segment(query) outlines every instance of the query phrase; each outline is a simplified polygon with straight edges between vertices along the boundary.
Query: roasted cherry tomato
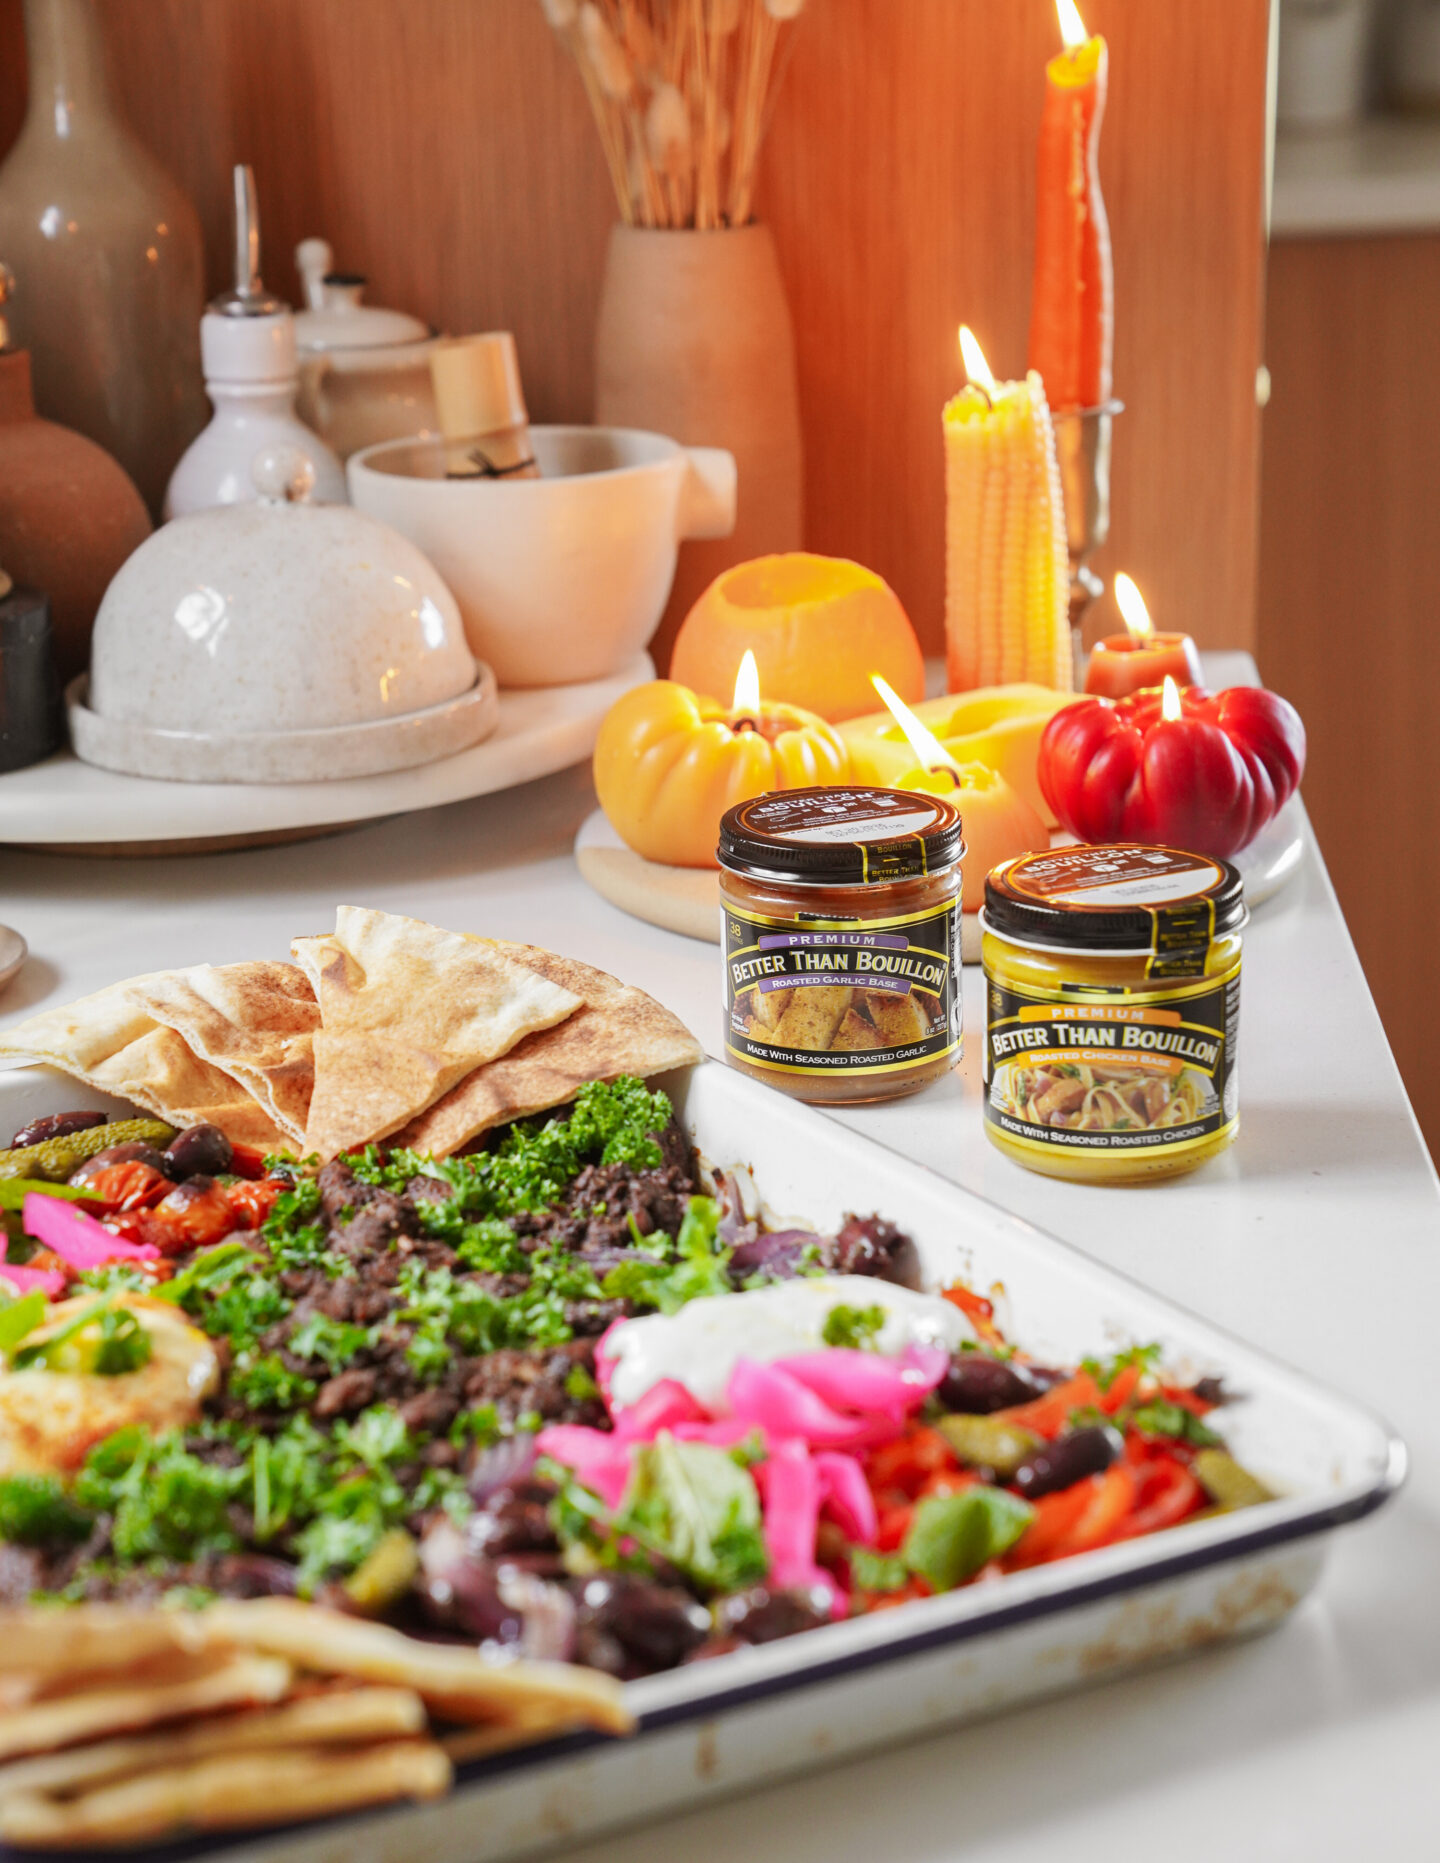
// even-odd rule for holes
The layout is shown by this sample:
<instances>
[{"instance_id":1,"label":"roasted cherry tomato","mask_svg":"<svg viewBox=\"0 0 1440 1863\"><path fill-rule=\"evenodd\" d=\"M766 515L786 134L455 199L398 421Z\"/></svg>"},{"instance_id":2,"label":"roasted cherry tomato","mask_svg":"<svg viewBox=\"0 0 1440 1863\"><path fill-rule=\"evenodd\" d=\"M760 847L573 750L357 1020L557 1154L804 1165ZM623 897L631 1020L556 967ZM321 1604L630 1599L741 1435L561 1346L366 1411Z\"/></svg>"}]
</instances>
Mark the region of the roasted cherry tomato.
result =
<instances>
[{"instance_id":1,"label":"roasted cherry tomato","mask_svg":"<svg viewBox=\"0 0 1440 1863\"><path fill-rule=\"evenodd\" d=\"M268 1216L285 1186L272 1178L258 1181L235 1183L225 1187L224 1194L235 1216L237 1226L248 1229L258 1229Z\"/></svg>"},{"instance_id":2,"label":"roasted cherry tomato","mask_svg":"<svg viewBox=\"0 0 1440 1863\"><path fill-rule=\"evenodd\" d=\"M83 1186L86 1196L105 1206L109 1210L126 1212L155 1207L174 1187L170 1179L158 1170L139 1160L130 1160L105 1167L86 1179Z\"/></svg>"},{"instance_id":3,"label":"roasted cherry tomato","mask_svg":"<svg viewBox=\"0 0 1440 1863\"><path fill-rule=\"evenodd\" d=\"M169 1194L150 1214L149 1221L155 1232L147 1227L145 1239L154 1241L164 1254L173 1254L218 1242L237 1227L237 1218L224 1187L212 1178L195 1177L171 1189Z\"/></svg>"}]
</instances>

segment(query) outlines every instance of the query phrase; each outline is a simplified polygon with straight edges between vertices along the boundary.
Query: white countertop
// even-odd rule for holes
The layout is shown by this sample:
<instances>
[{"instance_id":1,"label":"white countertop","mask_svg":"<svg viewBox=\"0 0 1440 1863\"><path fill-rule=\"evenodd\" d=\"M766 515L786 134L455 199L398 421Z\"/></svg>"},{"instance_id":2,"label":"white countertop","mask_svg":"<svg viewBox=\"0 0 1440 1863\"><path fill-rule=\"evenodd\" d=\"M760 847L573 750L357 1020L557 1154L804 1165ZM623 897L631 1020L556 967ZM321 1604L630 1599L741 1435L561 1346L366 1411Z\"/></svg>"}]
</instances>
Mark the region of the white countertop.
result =
<instances>
[{"instance_id":1,"label":"white countertop","mask_svg":"<svg viewBox=\"0 0 1440 1863\"><path fill-rule=\"evenodd\" d=\"M1440 118L1377 115L1345 128L1315 132L1281 131L1276 138L1270 233L1275 238L1440 232Z\"/></svg>"},{"instance_id":2,"label":"white countertop","mask_svg":"<svg viewBox=\"0 0 1440 1863\"><path fill-rule=\"evenodd\" d=\"M1440 1849L1440 1392L1434 1333L1440 1321L1440 1192L1321 862L1311 853L1290 889L1259 909L1247 937L1241 1036L1242 1136L1228 1154L1188 1179L1145 1189L1078 1188L1031 1175L990 1148L980 1129L978 1039L957 1074L916 1099L843 1115L846 1122L1034 1221L1382 1411L1410 1443L1411 1484L1378 1518L1345 1531L1316 1593L1277 1634L874 1757L568 1853L571 1863L726 1863L747 1853L770 1863L1056 1863L1155 1854L1169 1863L1351 1859L1430 1863ZM183 859L101 861L0 851L0 917L27 936L33 956L0 1000L0 1020L158 966L286 954L291 935L324 929L341 900L410 913L444 925L555 946L643 985L685 1017L712 1052L720 1041L718 950L629 920L585 889L569 855L574 832L594 801L582 768L518 790L271 851ZM964 1012L971 1032L983 1025L981 978L967 971ZM1212 684L1246 677L1242 658L1210 656Z\"/></svg>"}]
</instances>

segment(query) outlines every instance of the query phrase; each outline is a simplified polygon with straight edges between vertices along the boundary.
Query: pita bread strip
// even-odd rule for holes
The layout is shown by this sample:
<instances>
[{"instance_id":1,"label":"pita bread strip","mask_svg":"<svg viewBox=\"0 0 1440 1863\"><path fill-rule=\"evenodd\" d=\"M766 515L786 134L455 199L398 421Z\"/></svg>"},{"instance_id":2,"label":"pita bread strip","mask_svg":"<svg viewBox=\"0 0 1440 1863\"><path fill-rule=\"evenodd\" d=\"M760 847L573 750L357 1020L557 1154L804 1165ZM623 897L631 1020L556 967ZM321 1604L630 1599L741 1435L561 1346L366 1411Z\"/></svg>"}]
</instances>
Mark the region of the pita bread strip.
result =
<instances>
[{"instance_id":1,"label":"pita bread strip","mask_svg":"<svg viewBox=\"0 0 1440 1863\"><path fill-rule=\"evenodd\" d=\"M110 1604L95 1603L70 1606L35 1606L0 1610L0 1674L20 1673L28 1680L48 1686L68 1676L133 1667L157 1657L174 1653L191 1653L211 1646L218 1640L201 1613Z\"/></svg>"},{"instance_id":2,"label":"pita bread strip","mask_svg":"<svg viewBox=\"0 0 1440 1863\"><path fill-rule=\"evenodd\" d=\"M679 1018L641 990L594 968L536 947L496 941L499 951L583 997L584 1008L558 1027L528 1037L503 1057L470 1074L436 1104L393 1135L391 1143L443 1158L495 1126L567 1103L588 1080L612 1080L628 1073L645 1078L702 1061L704 1052Z\"/></svg>"},{"instance_id":3,"label":"pita bread strip","mask_svg":"<svg viewBox=\"0 0 1440 1863\"><path fill-rule=\"evenodd\" d=\"M415 1689L441 1717L458 1721L514 1719L532 1710L550 1710L618 1734L630 1731L634 1720L625 1706L620 1685L600 1672L558 1662L491 1661L472 1648L419 1641L391 1628L291 1599L268 1598L248 1601L222 1601L206 1608L221 1636L243 1646L286 1657L298 1667Z\"/></svg>"},{"instance_id":4,"label":"pita bread strip","mask_svg":"<svg viewBox=\"0 0 1440 1863\"><path fill-rule=\"evenodd\" d=\"M114 1682L87 1692L46 1698L0 1716L0 1760L46 1751L137 1728L251 1703L269 1703L281 1699L289 1689L292 1673L289 1663L271 1657L239 1656L199 1678L171 1683Z\"/></svg>"},{"instance_id":5,"label":"pita bread strip","mask_svg":"<svg viewBox=\"0 0 1440 1863\"><path fill-rule=\"evenodd\" d=\"M299 1746L340 1745L423 1734L428 1719L422 1699L411 1690L384 1687L365 1687L328 1692L165 1729L155 1734L69 1748L0 1766L0 1803L19 1792L70 1793L148 1769L173 1766L218 1754L282 1750Z\"/></svg>"},{"instance_id":6,"label":"pita bread strip","mask_svg":"<svg viewBox=\"0 0 1440 1863\"><path fill-rule=\"evenodd\" d=\"M182 1767L161 1769L63 1801L25 1792L0 1801L0 1839L16 1844L55 1848L89 1844L135 1844L181 1833L296 1822L406 1798L420 1800L442 1796L449 1788L453 1772L444 1751L432 1742L407 1740L350 1751L310 1750L217 1756Z\"/></svg>"},{"instance_id":7,"label":"pita bread strip","mask_svg":"<svg viewBox=\"0 0 1440 1863\"><path fill-rule=\"evenodd\" d=\"M471 1726L442 1735L440 1743L453 1762L460 1764L558 1736L582 1728L585 1723L568 1714L562 1716L547 1712L525 1714L516 1721L499 1724Z\"/></svg>"}]
</instances>

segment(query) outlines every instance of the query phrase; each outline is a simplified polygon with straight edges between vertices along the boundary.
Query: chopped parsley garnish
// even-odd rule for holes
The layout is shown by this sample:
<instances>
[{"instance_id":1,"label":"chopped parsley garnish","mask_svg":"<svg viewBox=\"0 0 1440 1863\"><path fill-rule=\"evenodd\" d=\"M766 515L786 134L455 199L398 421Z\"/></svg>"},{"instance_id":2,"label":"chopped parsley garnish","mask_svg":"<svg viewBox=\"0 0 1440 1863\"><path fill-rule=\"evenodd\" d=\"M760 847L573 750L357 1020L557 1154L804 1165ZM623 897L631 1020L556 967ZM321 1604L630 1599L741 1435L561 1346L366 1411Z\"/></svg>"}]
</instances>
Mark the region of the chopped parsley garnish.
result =
<instances>
[{"instance_id":1,"label":"chopped parsley garnish","mask_svg":"<svg viewBox=\"0 0 1440 1863\"><path fill-rule=\"evenodd\" d=\"M887 1315L883 1306L877 1304L864 1308L841 1304L832 1309L826 1318L822 1331L822 1337L826 1345L854 1349L875 1349L878 1336L883 1329Z\"/></svg>"},{"instance_id":2,"label":"chopped parsley garnish","mask_svg":"<svg viewBox=\"0 0 1440 1863\"><path fill-rule=\"evenodd\" d=\"M604 1296L673 1314L693 1299L733 1291L727 1270L732 1250L718 1241L719 1205L709 1197L691 1197L675 1241L662 1232L635 1238L633 1256L608 1272L600 1288Z\"/></svg>"},{"instance_id":3,"label":"chopped parsley garnish","mask_svg":"<svg viewBox=\"0 0 1440 1863\"><path fill-rule=\"evenodd\" d=\"M1165 1400L1155 1400L1130 1412L1129 1421L1132 1426L1147 1435L1163 1437L1185 1442L1199 1448L1212 1448L1222 1446L1222 1438L1191 1410L1182 1405Z\"/></svg>"}]
</instances>

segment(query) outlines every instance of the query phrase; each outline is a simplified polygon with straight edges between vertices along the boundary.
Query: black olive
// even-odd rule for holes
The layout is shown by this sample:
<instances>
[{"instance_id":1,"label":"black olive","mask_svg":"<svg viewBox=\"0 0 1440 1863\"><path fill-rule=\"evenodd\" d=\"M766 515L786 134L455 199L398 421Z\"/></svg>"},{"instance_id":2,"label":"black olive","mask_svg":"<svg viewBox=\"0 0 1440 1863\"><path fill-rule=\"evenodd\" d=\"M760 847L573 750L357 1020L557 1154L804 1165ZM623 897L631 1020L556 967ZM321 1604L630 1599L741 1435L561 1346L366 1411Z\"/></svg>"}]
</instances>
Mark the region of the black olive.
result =
<instances>
[{"instance_id":1,"label":"black olive","mask_svg":"<svg viewBox=\"0 0 1440 1863\"><path fill-rule=\"evenodd\" d=\"M576 1655L583 1663L628 1676L673 1668L705 1640L711 1629L709 1613L686 1592L625 1574L596 1576L586 1580L580 1590L576 1627Z\"/></svg>"},{"instance_id":2,"label":"black olive","mask_svg":"<svg viewBox=\"0 0 1440 1863\"><path fill-rule=\"evenodd\" d=\"M949 1411L970 1414L985 1414L1030 1401L1043 1393L1047 1385L1023 1364L993 1358L982 1352L972 1351L954 1353L949 1370L936 1391L937 1400Z\"/></svg>"},{"instance_id":3,"label":"black olive","mask_svg":"<svg viewBox=\"0 0 1440 1863\"><path fill-rule=\"evenodd\" d=\"M165 1156L154 1147L139 1141L131 1141L107 1148L86 1160L70 1175L69 1183L76 1185L82 1184L110 1166L130 1162L139 1162L163 1175L169 1175Z\"/></svg>"},{"instance_id":4,"label":"black olive","mask_svg":"<svg viewBox=\"0 0 1440 1863\"><path fill-rule=\"evenodd\" d=\"M13 1149L27 1148L107 1123L108 1114L90 1111L73 1111L46 1116L33 1121L16 1132L11 1142Z\"/></svg>"},{"instance_id":5,"label":"black olive","mask_svg":"<svg viewBox=\"0 0 1440 1863\"><path fill-rule=\"evenodd\" d=\"M756 1586L745 1591L731 1594L716 1601L713 1612L716 1634L722 1638L732 1638L753 1644L765 1643L825 1624L832 1618L828 1594L820 1589L771 1589L764 1586Z\"/></svg>"},{"instance_id":6,"label":"black olive","mask_svg":"<svg viewBox=\"0 0 1440 1863\"><path fill-rule=\"evenodd\" d=\"M229 1140L219 1128L211 1124L202 1123L190 1127L179 1133L169 1146L165 1154L169 1175L178 1180L200 1174L214 1176L228 1171L233 1160L233 1149Z\"/></svg>"},{"instance_id":7,"label":"black olive","mask_svg":"<svg viewBox=\"0 0 1440 1863\"><path fill-rule=\"evenodd\" d=\"M522 1479L495 1489L467 1523L465 1534L467 1552L488 1557L558 1550L558 1545L549 1509L557 1491L553 1484L540 1480Z\"/></svg>"},{"instance_id":8,"label":"black olive","mask_svg":"<svg viewBox=\"0 0 1440 1863\"><path fill-rule=\"evenodd\" d=\"M1103 1472L1124 1452L1124 1441L1118 1430L1107 1424L1087 1427L1069 1432L1037 1451L1018 1467L1013 1478L1013 1486L1027 1499L1034 1499L1069 1487L1089 1476Z\"/></svg>"}]
</instances>

